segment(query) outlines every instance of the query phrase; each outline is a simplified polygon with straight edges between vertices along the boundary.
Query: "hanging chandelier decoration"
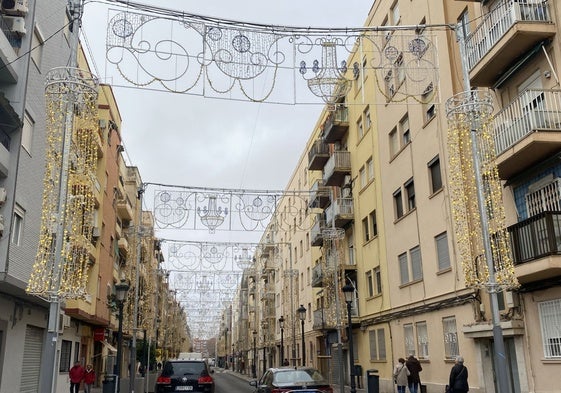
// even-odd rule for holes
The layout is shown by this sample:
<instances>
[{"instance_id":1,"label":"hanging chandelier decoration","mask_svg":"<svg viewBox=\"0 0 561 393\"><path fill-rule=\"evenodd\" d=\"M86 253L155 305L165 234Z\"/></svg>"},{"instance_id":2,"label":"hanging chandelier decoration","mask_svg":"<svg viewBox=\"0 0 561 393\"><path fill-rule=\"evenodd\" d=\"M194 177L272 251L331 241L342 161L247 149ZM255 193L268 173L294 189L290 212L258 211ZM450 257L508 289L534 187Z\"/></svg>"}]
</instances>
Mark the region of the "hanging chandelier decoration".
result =
<instances>
[{"instance_id":1,"label":"hanging chandelier decoration","mask_svg":"<svg viewBox=\"0 0 561 393\"><path fill-rule=\"evenodd\" d=\"M39 246L27 288L28 293L48 298L54 296L65 298L83 298L87 293L88 271L91 265L90 256L95 204L94 193L97 159L97 146L99 138L97 107L98 87L98 79L87 71L70 67L63 67L50 70L47 74L45 91L47 120L46 139L46 165L45 169ZM59 186L63 170L68 174L65 199L67 203L62 203ZM60 255L56 255L56 235L63 237ZM64 139L70 137L70 151L63 151ZM73 124L72 129L68 130L68 124ZM61 225L63 231L59 235Z\"/></svg>"},{"instance_id":2,"label":"hanging chandelier decoration","mask_svg":"<svg viewBox=\"0 0 561 393\"><path fill-rule=\"evenodd\" d=\"M106 40L107 78L113 80L114 85L133 86L213 98L284 104L325 103L331 106L341 102L354 84L364 85L366 73L374 73L375 88L390 102L400 101L410 98L426 101L433 100L434 95L426 96L425 89L431 84L436 87L438 74L435 39L427 30L427 26L386 26L358 28L333 28L329 29L252 24L190 14L158 7L150 7L130 2L115 1L126 9L110 9ZM405 77L394 84L395 91L389 96L386 88L388 74L394 79Z\"/></svg>"},{"instance_id":3,"label":"hanging chandelier decoration","mask_svg":"<svg viewBox=\"0 0 561 393\"><path fill-rule=\"evenodd\" d=\"M478 186L483 191L484 208L488 216L487 223L491 245L492 264L497 285L503 288L514 288L519 285L515 274L505 216L501 184L496 163L496 154L493 135L492 120L492 99L488 92L474 91L460 93L449 99L446 104L449 128L448 135L448 143L450 174L450 189L455 229L466 286L484 288L489 285L490 274L485 252L483 235L481 229L481 215L478 208ZM476 184L473 154L474 150L479 156L482 184ZM472 129L476 132L475 142L478 146L473 146L471 137Z\"/></svg>"}]
</instances>

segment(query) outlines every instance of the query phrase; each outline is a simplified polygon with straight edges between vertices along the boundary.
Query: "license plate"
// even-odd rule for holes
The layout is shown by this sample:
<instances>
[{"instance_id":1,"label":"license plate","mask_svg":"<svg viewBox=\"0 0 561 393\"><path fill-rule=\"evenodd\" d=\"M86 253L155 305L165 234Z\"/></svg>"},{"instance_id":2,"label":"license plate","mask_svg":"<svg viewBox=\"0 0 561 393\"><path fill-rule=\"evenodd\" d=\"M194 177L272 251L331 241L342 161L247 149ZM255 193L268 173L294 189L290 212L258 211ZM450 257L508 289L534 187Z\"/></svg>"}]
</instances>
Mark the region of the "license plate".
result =
<instances>
[{"instance_id":1,"label":"license plate","mask_svg":"<svg viewBox=\"0 0 561 393\"><path fill-rule=\"evenodd\" d=\"M193 390L193 386L177 386L176 389L178 391L191 391Z\"/></svg>"}]
</instances>

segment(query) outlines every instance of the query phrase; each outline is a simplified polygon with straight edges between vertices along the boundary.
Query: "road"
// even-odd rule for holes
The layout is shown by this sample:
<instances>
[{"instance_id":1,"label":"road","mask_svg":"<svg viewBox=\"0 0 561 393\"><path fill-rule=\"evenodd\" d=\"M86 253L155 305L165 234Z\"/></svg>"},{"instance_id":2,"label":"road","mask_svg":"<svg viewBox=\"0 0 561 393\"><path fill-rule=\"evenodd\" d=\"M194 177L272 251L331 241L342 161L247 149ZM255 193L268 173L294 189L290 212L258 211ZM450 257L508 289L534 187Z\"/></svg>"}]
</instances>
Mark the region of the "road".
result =
<instances>
[{"instance_id":1,"label":"road","mask_svg":"<svg viewBox=\"0 0 561 393\"><path fill-rule=\"evenodd\" d=\"M245 380L233 374L216 370L216 371L213 375L215 382L215 393L253 393L255 389Z\"/></svg>"}]
</instances>

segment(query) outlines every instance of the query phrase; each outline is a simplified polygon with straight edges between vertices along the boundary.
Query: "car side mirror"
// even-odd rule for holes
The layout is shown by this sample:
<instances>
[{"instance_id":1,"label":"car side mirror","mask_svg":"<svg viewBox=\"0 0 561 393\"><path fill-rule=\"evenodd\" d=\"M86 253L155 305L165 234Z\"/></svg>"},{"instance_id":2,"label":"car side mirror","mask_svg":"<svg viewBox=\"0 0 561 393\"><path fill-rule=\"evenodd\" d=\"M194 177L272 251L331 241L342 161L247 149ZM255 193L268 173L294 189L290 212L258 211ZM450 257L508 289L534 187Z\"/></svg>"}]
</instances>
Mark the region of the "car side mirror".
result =
<instances>
[{"instance_id":1,"label":"car side mirror","mask_svg":"<svg viewBox=\"0 0 561 393\"><path fill-rule=\"evenodd\" d=\"M249 385L252 386L257 387L257 382L259 381L255 380L251 380L250 382L249 380Z\"/></svg>"}]
</instances>

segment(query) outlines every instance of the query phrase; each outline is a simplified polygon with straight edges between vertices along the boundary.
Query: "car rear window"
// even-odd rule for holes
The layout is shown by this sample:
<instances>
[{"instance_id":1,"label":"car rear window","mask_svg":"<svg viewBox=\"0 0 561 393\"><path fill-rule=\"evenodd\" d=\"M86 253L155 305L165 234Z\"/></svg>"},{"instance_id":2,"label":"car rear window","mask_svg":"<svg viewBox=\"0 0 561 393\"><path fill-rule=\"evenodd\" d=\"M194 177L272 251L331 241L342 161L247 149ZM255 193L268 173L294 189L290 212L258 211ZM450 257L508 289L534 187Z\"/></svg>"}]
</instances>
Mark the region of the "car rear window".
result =
<instances>
[{"instance_id":1,"label":"car rear window","mask_svg":"<svg viewBox=\"0 0 561 393\"><path fill-rule=\"evenodd\" d=\"M280 384L287 383L302 382L306 383L315 382L326 382L322 375L318 372L314 370L287 370L276 373L275 378L275 382Z\"/></svg>"},{"instance_id":2,"label":"car rear window","mask_svg":"<svg viewBox=\"0 0 561 393\"><path fill-rule=\"evenodd\" d=\"M179 376L186 375L201 375L206 369L204 362L167 362L164 366L162 372L162 376L166 376L179 375Z\"/></svg>"}]
</instances>

